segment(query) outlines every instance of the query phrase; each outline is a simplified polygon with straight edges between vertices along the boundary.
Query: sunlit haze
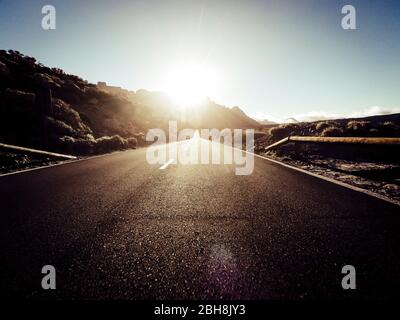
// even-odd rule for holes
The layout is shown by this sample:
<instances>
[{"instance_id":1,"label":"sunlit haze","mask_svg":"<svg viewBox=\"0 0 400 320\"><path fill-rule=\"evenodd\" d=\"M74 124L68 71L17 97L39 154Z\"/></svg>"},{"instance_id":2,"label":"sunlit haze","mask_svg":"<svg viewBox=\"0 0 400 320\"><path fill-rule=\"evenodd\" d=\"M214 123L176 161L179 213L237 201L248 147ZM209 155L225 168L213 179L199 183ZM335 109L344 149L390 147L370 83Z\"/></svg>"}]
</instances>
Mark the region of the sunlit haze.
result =
<instances>
[{"instance_id":1,"label":"sunlit haze","mask_svg":"<svg viewBox=\"0 0 400 320\"><path fill-rule=\"evenodd\" d=\"M43 1L0 1L0 48L14 49L36 58L45 65L57 67L95 83L102 81L134 91L141 89L165 91L181 105L193 104L204 96L229 107L238 106L250 116L280 120L290 117L302 119L332 117L347 115L366 115L399 111L400 92L399 87L400 61L400 5L398 1L366 1L354 0L350 2L357 10L357 30L345 30L341 28L342 8L348 1L251 0L247 1L191 1L165 0L131 1L123 0L115 2L101 0L71 1L51 0L57 11L57 29L49 32L42 30L40 23Z\"/></svg>"},{"instance_id":2,"label":"sunlit haze","mask_svg":"<svg viewBox=\"0 0 400 320\"><path fill-rule=\"evenodd\" d=\"M182 108L192 108L204 101L209 97L215 96L218 91L218 84L221 80L217 76L216 72L208 66L202 63L185 62L171 67L166 73L160 85L159 89L167 93L172 99L175 102Z\"/></svg>"},{"instance_id":3,"label":"sunlit haze","mask_svg":"<svg viewBox=\"0 0 400 320\"><path fill-rule=\"evenodd\" d=\"M274 306L279 314L289 309L283 303L313 307L324 301L355 306L360 311L359 301L400 301L400 0L0 0L0 294L7 306L9 300L40 301L37 311L47 314L52 301L127 301L115 304L118 310L125 304L132 319L262 319L255 314L269 316ZM90 313L102 309L90 304Z\"/></svg>"}]
</instances>

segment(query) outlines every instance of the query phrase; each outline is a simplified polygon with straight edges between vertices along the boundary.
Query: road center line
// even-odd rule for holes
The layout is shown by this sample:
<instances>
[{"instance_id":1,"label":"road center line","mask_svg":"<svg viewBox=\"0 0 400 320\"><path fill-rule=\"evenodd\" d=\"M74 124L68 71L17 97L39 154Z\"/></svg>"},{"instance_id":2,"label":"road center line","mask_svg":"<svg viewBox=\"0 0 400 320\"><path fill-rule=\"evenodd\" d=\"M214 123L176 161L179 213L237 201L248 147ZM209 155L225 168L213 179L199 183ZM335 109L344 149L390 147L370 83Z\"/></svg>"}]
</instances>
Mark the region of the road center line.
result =
<instances>
[{"instance_id":1,"label":"road center line","mask_svg":"<svg viewBox=\"0 0 400 320\"><path fill-rule=\"evenodd\" d=\"M169 164L170 164L175 160L171 159L169 161L162 166L161 165L160 170L163 170L167 168Z\"/></svg>"}]
</instances>

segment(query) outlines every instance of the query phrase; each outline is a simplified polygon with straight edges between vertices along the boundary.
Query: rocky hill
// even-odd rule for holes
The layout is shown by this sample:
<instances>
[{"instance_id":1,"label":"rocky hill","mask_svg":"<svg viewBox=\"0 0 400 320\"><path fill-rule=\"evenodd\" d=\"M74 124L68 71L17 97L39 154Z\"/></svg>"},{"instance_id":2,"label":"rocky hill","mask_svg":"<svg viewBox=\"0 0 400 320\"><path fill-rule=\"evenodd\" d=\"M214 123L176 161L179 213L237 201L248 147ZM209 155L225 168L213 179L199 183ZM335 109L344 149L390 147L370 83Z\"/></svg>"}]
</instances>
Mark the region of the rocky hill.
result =
<instances>
[{"instance_id":1,"label":"rocky hill","mask_svg":"<svg viewBox=\"0 0 400 320\"><path fill-rule=\"evenodd\" d=\"M75 154L90 154L134 147L143 141L143 136L149 128L166 128L169 120L177 120L180 128L186 127L197 128L256 128L260 125L254 120L248 117L238 107L228 108L209 100L199 107L185 112L175 105L164 93L141 90L134 92L115 87L108 87L105 83L91 84L77 76L66 74L62 69L45 67L34 58L26 56L17 51L0 50L0 142Z\"/></svg>"}]
</instances>

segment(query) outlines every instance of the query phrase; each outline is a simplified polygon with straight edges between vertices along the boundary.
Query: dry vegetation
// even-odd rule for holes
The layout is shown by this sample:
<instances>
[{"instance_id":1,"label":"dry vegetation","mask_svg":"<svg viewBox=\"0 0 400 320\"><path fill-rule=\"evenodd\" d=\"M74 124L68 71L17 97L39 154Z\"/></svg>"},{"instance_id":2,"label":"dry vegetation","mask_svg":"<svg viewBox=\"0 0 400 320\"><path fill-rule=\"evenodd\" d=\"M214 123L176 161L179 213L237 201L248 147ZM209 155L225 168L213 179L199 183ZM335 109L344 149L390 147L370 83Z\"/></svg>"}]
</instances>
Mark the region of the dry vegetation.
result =
<instances>
[{"instance_id":1,"label":"dry vegetation","mask_svg":"<svg viewBox=\"0 0 400 320\"><path fill-rule=\"evenodd\" d=\"M90 84L76 76L65 74L62 70L54 68L48 68L36 62L34 58L27 57L15 51L0 51L0 142L79 155L107 152L137 147L137 140L140 136L140 127L133 121L127 120L127 110L134 114L134 106L129 102L121 98L112 96L97 89L95 85ZM106 125L107 120L112 124Z\"/></svg>"},{"instance_id":2,"label":"dry vegetation","mask_svg":"<svg viewBox=\"0 0 400 320\"><path fill-rule=\"evenodd\" d=\"M262 151L267 146L289 136L305 136L328 137L400 137L400 114L395 114L393 115L386 115L370 117L363 119L343 119L305 123L296 123L280 124L264 130L264 134L257 140L256 150Z\"/></svg>"},{"instance_id":3,"label":"dry vegetation","mask_svg":"<svg viewBox=\"0 0 400 320\"><path fill-rule=\"evenodd\" d=\"M288 143L265 153L264 148L288 136L335 137L400 137L400 114L376 116L360 119L340 119L332 121L323 121L308 123L299 123L281 124L264 131L264 136L256 140L256 152L260 153L303 169L379 193L393 199L400 200L400 152L398 145L372 145L324 143Z\"/></svg>"},{"instance_id":4,"label":"dry vegetation","mask_svg":"<svg viewBox=\"0 0 400 320\"><path fill-rule=\"evenodd\" d=\"M90 83L76 76L67 74L62 69L45 67L34 59L12 50L8 51L0 50L0 142L77 155L86 155L133 148L144 143L144 133L150 128L167 128L169 120L178 120L179 127L226 128L239 128L258 127L258 123L244 114L238 107L228 108L209 101L200 109L181 116L178 107L172 104L165 94L143 90L135 92L121 89L109 90Z\"/></svg>"}]
</instances>

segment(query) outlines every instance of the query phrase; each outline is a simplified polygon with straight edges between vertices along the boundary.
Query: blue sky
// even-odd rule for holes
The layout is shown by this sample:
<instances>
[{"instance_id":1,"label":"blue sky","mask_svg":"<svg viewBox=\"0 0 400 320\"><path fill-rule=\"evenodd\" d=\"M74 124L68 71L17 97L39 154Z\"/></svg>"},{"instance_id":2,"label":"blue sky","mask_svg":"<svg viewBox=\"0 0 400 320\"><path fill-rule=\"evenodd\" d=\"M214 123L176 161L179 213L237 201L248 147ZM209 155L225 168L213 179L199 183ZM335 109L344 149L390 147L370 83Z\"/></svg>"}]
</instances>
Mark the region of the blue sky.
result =
<instances>
[{"instance_id":1,"label":"blue sky","mask_svg":"<svg viewBox=\"0 0 400 320\"><path fill-rule=\"evenodd\" d=\"M160 0L132 1L76 0L62 1L53 0L41 1L0 0L0 48L17 50L35 57L45 65L56 66L92 82L102 81L134 90L140 89L163 90L162 82L171 67L185 60L206 63L218 76L217 89L210 98L228 106L238 105L248 114L262 118L281 119L294 116L300 118L347 116L400 111L400 1L380 0L356 0L340 1L328 0L222 1ZM45 31L41 28L41 7L46 4L53 4L57 11L57 30ZM341 25L341 8L346 4L351 4L357 9L357 30L342 30Z\"/></svg>"}]
</instances>

